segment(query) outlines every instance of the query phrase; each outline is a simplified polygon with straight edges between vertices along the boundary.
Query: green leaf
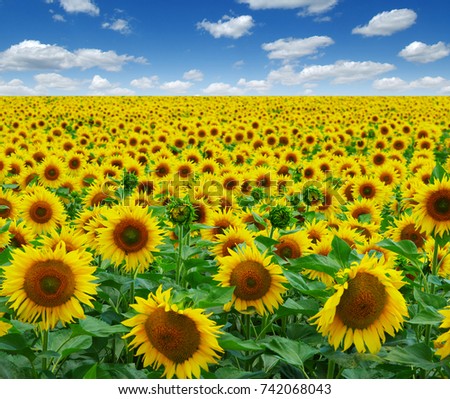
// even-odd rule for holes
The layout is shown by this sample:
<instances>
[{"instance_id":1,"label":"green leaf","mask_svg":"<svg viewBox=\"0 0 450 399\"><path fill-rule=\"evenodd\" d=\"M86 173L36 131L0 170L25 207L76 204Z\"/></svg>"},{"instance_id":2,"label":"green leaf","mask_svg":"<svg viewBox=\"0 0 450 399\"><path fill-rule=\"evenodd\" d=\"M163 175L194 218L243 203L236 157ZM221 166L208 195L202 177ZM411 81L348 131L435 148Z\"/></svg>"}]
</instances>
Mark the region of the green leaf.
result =
<instances>
[{"instance_id":1,"label":"green leaf","mask_svg":"<svg viewBox=\"0 0 450 399\"><path fill-rule=\"evenodd\" d=\"M431 349L427 345L420 343L405 348L401 347L394 347L388 354L385 358L386 361L421 368L426 370L430 370L440 366L440 363L435 363L431 362L433 354Z\"/></svg>"},{"instance_id":2,"label":"green leaf","mask_svg":"<svg viewBox=\"0 0 450 399\"><path fill-rule=\"evenodd\" d=\"M83 379L96 379L97 377L97 363L96 363L84 374Z\"/></svg>"},{"instance_id":3,"label":"green leaf","mask_svg":"<svg viewBox=\"0 0 450 399\"><path fill-rule=\"evenodd\" d=\"M11 257L11 250L8 246L8 248L5 248L0 254L0 266L4 266L10 263Z\"/></svg>"},{"instance_id":4,"label":"green leaf","mask_svg":"<svg viewBox=\"0 0 450 399\"><path fill-rule=\"evenodd\" d=\"M24 349L29 347L29 343L27 342L22 334L7 334L1 337L0 338L0 350L11 351L15 352L16 351L20 351Z\"/></svg>"},{"instance_id":5,"label":"green leaf","mask_svg":"<svg viewBox=\"0 0 450 399\"><path fill-rule=\"evenodd\" d=\"M95 337L110 337L110 336L118 333L120 334L128 332L128 328L121 324L114 325L110 325L102 320L90 316L86 316L86 318L79 320L78 324L73 324L70 326L73 332L72 336L87 335Z\"/></svg>"},{"instance_id":6,"label":"green leaf","mask_svg":"<svg viewBox=\"0 0 450 399\"><path fill-rule=\"evenodd\" d=\"M272 339L268 342L263 344L266 348L274 352L280 359L289 364L302 368L305 361L307 360L319 352L318 349L312 347L302 342L298 341L291 340L287 338L277 337Z\"/></svg>"},{"instance_id":7,"label":"green leaf","mask_svg":"<svg viewBox=\"0 0 450 399\"><path fill-rule=\"evenodd\" d=\"M284 303L277 311L277 316L285 316L299 314L303 314L309 317L315 315L319 310L319 305L316 300L310 299L302 299L297 302L290 298L288 298Z\"/></svg>"},{"instance_id":8,"label":"green leaf","mask_svg":"<svg viewBox=\"0 0 450 399\"><path fill-rule=\"evenodd\" d=\"M82 351L88 349L92 344L92 337L84 335L82 336L78 336L70 339L60 348L61 358L65 358L74 353Z\"/></svg>"},{"instance_id":9,"label":"green leaf","mask_svg":"<svg viewBox=\"0 0 450 399\"><path fill-rule=\"evenodd\" d=\"M262 349L262 346L256 342L251 340L243 340L228 333L224 333L218 340L221 347L225 350L235 350L242 351L240 350L249 351L254 351Z\"/></svg>"},{"instance_id":10,"label":"green leaf","mask_svg":"<svg viewBox=\"0 0 450 399\"><path fill-rule=\"evenodd\" d=\"M0 228L0 234L2 234L8 231L9 227L11 223L11 220L9 220L1 227ZM0 206L0 210L2 210L1 207L3 206ZM6 207L6 208L10 209L7 207Z\"/></svg>"},{"instance_id":11,"label":"green leaf","mask_svg":"<svg viewBox=\"0 0 450 399\"><path fill-rule=\"evenodd\" d=\"M230 301L235 288L234 286L230 287L218 287L210 286L206 296L197 302L196 306L200 308L209 308L217 306L222 306Z\"/></svg>"},{"instance_id":12,"label":"green leaf","mask_svg":"<svg viewBox=\"0 0 450 399\"><path fill-rule=\"evenodd\" d=\"M307 256L294 259L289 261L289 269L293 269L299 271L306 269L319 271L334 276L337 271L340 270L341 266L337 261L329 257L321 255L316 254L312 254Z\"/></svg>"},{"instance_id":13,"label":"green leaf","mask_svg":"<svg viewBox=\"0 0 450 399\"><path fill-rule=\"evenodd\" d=\"M335 259L339 263L342 268L348 267L348 262L351 251L350 247L344 240L337 236L334 236L332 242L332 249L329 255L331 259Z\"/></svg>"},{"instance_id":14,"label":"green leaf","mask_svg":"<svg viewBox=\"0 0 450 399\"><path fill-rule=\"evenodd\" d=\"M428 305L436 309L441 309L447 306L447 302L446 298L441 295L438 295L426 293L421 291L416 287L415 289L414 287L414 299L419 303L424 306Z\"/></svg>"},{"instance_id":15,"label":"green leaf","mask_svg":"<svg viewBox=\"0 0 450 399\"><path fill-rule=\"evenodd\" d=\"M260 235L262 236L256 236L255 241L256 241L264 245L264 246L267 250L279 242L278 241L269 237Z\"/></svg>"},{"instance_id":16,"label":"green leaf","mask_svg":"<svg viewBox=\"0 0 450 399\"><path fill-rule=\"evenodd\" d=\"M392 241L394 240L388 239L383 240L376 244L381 247L389 250L402 256L411 261L411 262L415 267L420 268L422 263L421 259L422 255L417 252L417 248L413 241L408 240L404 240L397 242Z\"/></svg>"},{"instance_id":17,"label":"green leaf","mask_svg":"<svg viewBox=\"0 0 450 399\"><path fill-rule=\"evenodd\" d=\"M414 317L406 321L411 324L424 325L432 325L430 324L437 325L442 322L443 317L437 310L430 306L426 306L424 309L420 309L418 313L414 315Z\"/></svg>"},{"instance_id":18,"label":"green leaf","mask_svg":"<svg viewBox=\"0 0 450 399\"><path fill-rule=\"evenodd\" d=\"M255 222L262 225L262 226L267 227L267 222L258 214L254 212L251 212Z\"/></svg>"},{"instance_id":19,"label":"green leaf","mask_svg":"<svg viewBox=\"0 0 450 399\"><path fill-rule=\"evenodd\" d=\"M436 164L436 165L434 168L430 177L430 184L433 184L435 180L442 181L445 176L446 178L447 173L441 164Z\"/></svg>"}]
</instances>

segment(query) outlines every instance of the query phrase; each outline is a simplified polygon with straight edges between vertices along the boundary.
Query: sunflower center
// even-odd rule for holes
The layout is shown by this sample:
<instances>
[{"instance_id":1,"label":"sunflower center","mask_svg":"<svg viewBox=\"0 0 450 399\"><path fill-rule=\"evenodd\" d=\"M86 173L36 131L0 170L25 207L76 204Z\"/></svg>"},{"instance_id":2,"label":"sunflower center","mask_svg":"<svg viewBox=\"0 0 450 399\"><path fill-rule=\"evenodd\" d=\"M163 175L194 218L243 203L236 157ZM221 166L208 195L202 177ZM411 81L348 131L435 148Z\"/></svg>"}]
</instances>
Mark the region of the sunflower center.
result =
<instances>
[{"instance_id":1,"label":"sunflower center","mask_svg":"<svg viewBox=\"0 0 450 399\"><path fill-rule=\"evenodd\" d=\"M45 201L35 201L30 208L29 214L31 219L35 222L41 224L47 223L47 222L51 220L53 213L51 208L49 204Z\"/></svg>"},{"instance_id":2,"label":"sunflower center","mask_svg":"<svg viewBox=\"0 0 450 399\"><path fill-rule=\"evenodd\" d=\"M52 180L50 181L56 180L59 176L59 172L54 166L50 166L46 168L44 173L47 180Z\"/></svg>"},{"instance_id":3,"label":"sunflower center","mask_svg":"<svg viewBox=\"0 0 450 399\"><path fill-rule=\"evenodd\" d=\"M294 259L298 258L302 255L301 251L299 247L296 243L286 239L282 239L279 244L278 244L274 247L276 248L275 253L284 259Z\"/></svg>"},{"instance_id":4,"label":"sunflower center","mask_svg":"<svg viewBox=\"0 0 450 399\"><path fill-rule=\"evenodd\" d=\"M238 245L243 243L245 241L244 240L237 238L231 238L223 244L222 251L222 256L229 256L228 248L232 250L238 246Z\"/></svg>"},{"instance_id":5,"label":"sunflower center","mask_svg":"<svg viewBox=\"0 0 450 399\"><path fill-rule=\"evenodd\" d=\"M348 287L344 292L336 309L336 313L347 327L357 329L363 329L368 327L379 318L385 307L387 297L386 290L383 284L379 281L377 277L365 272L356 275L353 279L348 282Z\"/></svg>"},{"instance_id":6,"label":"sunflower center","mask_svg":"<svg viewBox=\"0 0 450 399\"><path fill-rule=\"evenodd\" d=\"M12 207L10 201L6 200L7 199L0 198L0 205L6 206L7 208L0 209L0 218L4 218L5 219L10 217Z\"/></svg>"},{"instance_id":7,"label":"sunflower center","mask_svg":"<svg viewBox=\"0 0 450 399\"><path fill-rule=\"evenodd\" d=\"M370 185L363 185L360 190L361 195L366 198L372 198L374 195L374 188Z\"/></svg>"},{"instance_id":8,"label":"sunflower center","mask_svg":"<svg viewBox=\"0 0 450 399\"><path fill-rule=\"evenodd\" d=\"M234 293L236 297L245 300L254 300L262 298L269 291L271 284L271 277L269 272L261 263L254 261L242 261L232 272L230 278L230 285L236 287Z\"/></svg>"},{"instance_id":9,"label":"sunflower center","mask_svg":"<svg viewBox=\"0 0 450 399\"><path fill-rule=\"evenodd\" d=\"M413 242L417 246L415 247L420 248L423 246L425 239L425 235L418 231L413 223L409 224L403 228L400 234L400 239L403 240L409 240Z\"/></svg>"},{"instance_id":10,"label":"sunflower center","mask_svg":"<svg viewBox=\"0 0 450 399\"><path fill-rule=\"evenodd\" d=\"M29 298L38 305L46 307L54 307L59 306L67 302L73 295L75 291L75 280L74 275L70 267L62 261L58 260L48 260L33 264L28 270L25 275L24 282L24 290Z\"/></svg>"},{"instance_id":11,"label":"sunflower center","mask_svg":"<svg viewBox=\"0 0 450 399\"><path fill-rule=\"evenodd\" d=\"M427 204L427 210L429 215L435 220L441 222L450 221L450 189L442 189L433 193L429 198Z\"/></svg>"},{"instance_id":12,"label":"sunflower center","mask_svg":"<svg viewBox=\"0 0 450 399\"><path fill-rule=\"evenodd\" d=\"M120 222L116 227L113 233L114 241L117 246L124 251L128 253L131 252L136 252L140 250L145 247L148 241L148 232L144 224L139 221L133 219L129 220L128 219Z\"/></svg>"},{"instance_id":13,"label":"sunflower center","mask_svg":"<svg viewBox=\"0 0 450 399\"><path fill-rule=\"evenodd\" d=\"M170 360L177 364L183 363L194 355L200 346L200 334L194 321L187 316L171 310L167 312L163 307L158 308L149 315L145 324L145 330L149 340L156 350L165 356Z\"/></svg>"}]
</instances>

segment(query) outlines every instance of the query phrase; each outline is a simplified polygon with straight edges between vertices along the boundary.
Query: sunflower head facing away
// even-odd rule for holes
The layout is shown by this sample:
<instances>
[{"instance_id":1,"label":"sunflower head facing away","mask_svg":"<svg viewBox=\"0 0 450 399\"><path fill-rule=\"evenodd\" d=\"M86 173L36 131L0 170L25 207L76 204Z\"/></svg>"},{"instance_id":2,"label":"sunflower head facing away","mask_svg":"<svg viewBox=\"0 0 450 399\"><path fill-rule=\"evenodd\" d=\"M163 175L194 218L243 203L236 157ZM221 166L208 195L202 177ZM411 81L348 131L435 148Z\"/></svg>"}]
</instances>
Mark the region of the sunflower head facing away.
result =
<instances>
[{"instance_id":1,"label":"sunflower head facing away","mask_svg":"<svg viewBox=\"0 0 450 399\"><path fill-rule=\"evenodd\" d=\"M92 297L96 292L96 283L93 284L95 267L89 265L93 255L82 250L78 250L67 253L63 242L53 250L49 248L38 249L28 246L14 251L10 266L4 267L4 279L0 295L9 297L10 306L16 313L19 320L31 323L40 322L43 329L52 329L60 320L63 324L72 322L74 318L84 318L84 312L81 303L92 307Z\"/></svg>"},{"instance_id":2,"label":"sunflower head facing away","mask_svg":"<svg viewBox=\"0 0 450 399\"><path fill-rule=\"evenodd\" d=\"M249 311L253 306L258 314L262 315L268 313L273 313L283 301L281 296L288 289L282 284L287 282L279 265L271 263L271 257L261 253L253 246L248 246L244 248L237 248L236 252L230 252L230 256L221 259L221 263L218 274L214 278L222 286L227 287L234 286L235 288L231 301L224 306L225 311L229 311L233 304L237 311L242 312Z\"/></svg>"},{"instance_id":3,"label":"sunflower head facing away","mask_svg":"<svg viewBox=\"0 0 450 399\"><path fill-rule=\"evenodd\" d=\"M387 267L376 258L366 255L359 264L354 264L349 268L345 269L338 273L337 280L342 282L335 285L336 292L328 299L323 308L312 319L317 326L319 332L324 336L328 336L328 342L336 349L343 343L343 350L347 350L353 343L359 353L364 352L368 349L371 353L377 353L386 339L385 332L392 336L401 328L404 318L408 315L405 300L398 290L403 284L401 280L401 274Z\"/></svg>"},{"instance_id":4,"label":"sunflower head facing away","mask_svg":"<svg viewBox=\"0 0 450 399\"><path fill-rule=\"evenodd\" d=\"M150 293L147 299L136 297L137 304L131 305L138 313L136 316L124 321L123 324L133 329L122 338L134 337L130 345L137 349L136 356L143 355L144 367L151 366L157 369L162 365L165 369L163 375L170 379L175 375L179 378L200 378L201 369L208 370L208 364L216 363L222 350L218 343L217 338L220 333L220 327L199 309L180 309L177 305L172 303L170 296L170 289L163 292L160 285L155 294Z\"/></svg>"}]
</instances>

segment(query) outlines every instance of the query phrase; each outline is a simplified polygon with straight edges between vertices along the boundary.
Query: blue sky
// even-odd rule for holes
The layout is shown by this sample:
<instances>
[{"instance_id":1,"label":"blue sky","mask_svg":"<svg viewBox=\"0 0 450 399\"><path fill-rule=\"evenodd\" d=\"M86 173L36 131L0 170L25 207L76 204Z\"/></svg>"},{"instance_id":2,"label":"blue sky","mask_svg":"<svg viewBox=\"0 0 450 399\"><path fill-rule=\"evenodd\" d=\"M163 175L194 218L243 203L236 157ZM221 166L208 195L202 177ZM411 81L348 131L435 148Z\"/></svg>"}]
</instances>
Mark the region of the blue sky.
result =
<instances>
[{"instance_id":1,"label":"blue sky","mask_svg":"<svg viewBox=\"0 0 450 399\"><path fill-rule=\"evenodd\" d=\"M349 0L0 0L0 95L450 95L450 32L448 25L450 2L439 0L389 0L371 1Z\"/></svg>"}]
</instances>

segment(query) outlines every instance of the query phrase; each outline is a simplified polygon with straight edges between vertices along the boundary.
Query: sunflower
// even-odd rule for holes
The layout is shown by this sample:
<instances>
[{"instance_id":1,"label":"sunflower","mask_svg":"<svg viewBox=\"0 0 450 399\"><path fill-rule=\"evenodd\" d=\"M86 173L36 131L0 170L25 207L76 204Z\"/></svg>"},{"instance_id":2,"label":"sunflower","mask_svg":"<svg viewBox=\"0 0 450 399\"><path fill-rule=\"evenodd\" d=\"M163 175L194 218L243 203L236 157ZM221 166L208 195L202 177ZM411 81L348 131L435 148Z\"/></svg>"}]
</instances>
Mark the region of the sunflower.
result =
<instances>
[{"instance_id":1,"label":"sunflower","mask_svg":"<svg viewBox=\"0 0 450 399\"><path fill-rule=\"evenodd\" d=\"M366 199L382 203L388 202L389 198L390 191L389 186L385 186L382 182L375 177L360 176L353 179L352 197L356 199L359 197L366 198Z\"/></svg>"},{"instance_id":2,"label":"sunflower","mask_svg":"<svg viewBox=\"0 0 450 399\"><path fill-rule=\"evenodd\" d=\"M365 255L360 264L354 263L350 267L338 272L336 278L339 283L334 286L335 292L326 302L324 307L310 320L314 320L313 324L317 324L318 332L324 336L328 336L328 342L336 349L342 344L345 352L353 343L359 353L367 351L374 354L379 351L386 338L385 332L392 336L401 328L404 319L408 314L405 300L398 289L403 285L400 274L387 267L375 257Z\"/></svg>"},{"instance_id":3,"label":"sunflower","mask_svg":"<svg viewBox=\"0 0 450 399\"><path fill-rule=\"evenodd\" d=\"M219 263L221 258L230 256L229 251L235 249L239 245L244 243L248 246L253 245L255 237L253 233L246 229L241 227L239 228L230 227L221 234L217 235L216 245L213 247L212 252L218 259Z\"/></svg>"},{"instance_id":4,"label":"sunflower","mask_svg":"<svg viewBox=\"0 0 450 399\"><path fill-rule=\"evenodd\" d=\"M414 217L406 214L403 214L400 218L395 220L395 226L388 230L388 234L394 241L409 240L413 242L419 250L423 247L427 237L423 232L421 232L415 221Z\"/></svg>"},{"instance_id":5,"label":"sunflower","mask_svg":"<svg viewBox=\"0 0 450 399\"><path fill-rule=\"evenodd\" d=\"M134 337L130 344L131 348L137 348L136 356L143 355L143 361L144 367L151 366L157 369L162 365L165 369L163 375L171 379L174 375L178 378L200 378L202 369L208 371L208 364L215 364L223 351L216 340L220 333L220 327L206 315L202 309L194 309L190 308L182 309L171 301L170 294L171 288L163 292L160 285L155 294L150 293L147 299L136 297L136 303L130 306L139 313L135 316L122 322L126 327L133 327L130 332L122 338Z\"/></svg>"},{"instance_id":6,"label":"sunflower","mask_svg":"<svg viewBox=\"0 0 450 399\"><path fill-rule=\"evenodd\" d=\"M58 188L60 185L62 179L67 172L66 168L62 160L58 157L54 155L48 155L45 159L37 168L37 172L40 181L44 186L52 188Z\"/></svg>"},{"instance_id":7,"label":"sunflower","mask_svg":"<svg viewBox=\"0 0 450 399\"><path fill-rule=\"evenodd\" d=\"M215 212L211 212L206 219L205 224L213 228L201 230L202 238L212 241L217 241L217 236L224 233L225 230L230 227L240 228L244 228L245 226L241 219L231 208L227 210L220 210Z\"/></svg>"},{"instance_id":8,"label":"sunflower","mask_svg":"<svg viewBox=\"0 0 450 399\"><path fill-rule=\"evenodd\" d=\"M79 249L83 249L87 241L86 235L80 232L81 231L76 231L66 226L63 226L60 231L54 230L49 235L42 238L42 242L43 246L51 248L54 251L60 242L64 242L65 244L66 251L69 252Z\"/></svg>"},{"instance_id":9,"label":"sunflower","mask_svg":"<svg viewBox=\"0 0 450 399\"><path fill-rule=\"evenodd\" d=\"M435 180L432 184L426 185L421 185L413 199L418 203L413 209L412 216L421 230L427 234L443 235L446 233L450 232L450 180L445 176L442 180Z\"/></svg>"},{"instance_id":10,"label":"sunflower","mask_svg":"<svg viewBox=\"0 0 450 399\"><path fill-rule=\"evenodd\" d=\"M307 232L303 230L301 230L294 232L289 232L286 234L280 236L275 234L274 238L279 242L275 246L274 252L279 256L285 260L294 259L304 256L309 253L309 249L312 244Z\"/></svg>"},{"instance_id":11,"label":"sunflower","mask_svg":"<svg viewBox=\"0 0 450 399\"><path fill-rule=\"evenodd\" d=\"M450 278L450 243L447 242L444 246L439 246L437 254L437 274L443 278ZM429 261L430 268L432 268L432 264L433 260L435 245L435 240L430 239L425 242L424 249L426 254Z\"/></svg>"},{"instance_id":12,"label":"sunflower","mask_svg":"<svg viewBox=\"0 0 450 399\"><path fill-rule=\"evenodd\" d=\"M444 309L439 311L444 318L439 328L445 328L449 329L449 330L439 336L435 341L435 347L437 347L436 354L443 359L449 356L450 354L450 306Z\"/></svg>"},{"instance_id":13,"label":"sunflower","mask_svg":"<svg viewBox=\"0 0 450 399\"><path fill-rule=\"evenodd\" d=\"M15 219L17 215L17 205L20 201L20 197L8 191L3 191L0 187L0 218L5 219Z\"/></svg>"},{"instance_id":14,"label":"sunflower","mask_svg":"<svg viewBox=\"0 0 450 399\"><path fill-rule=\"evenodd\" d=\"M107 180L99 179L92 184L88 188L85 196L83 200L83 205L86 207L92 207L101 206L106 204L114 199L114 187L113 183L109 184Z\"/></svg>"},{"instance_id":15,"label":"sunflower","mask_svg":"<svg viewBox=\"0 0 450 399\"><path fill-rule=\"evenodd\" d=\"M98 245L99 252L104 256L111 259L112 262L119 266L125 260L124 270L128 272L142 272L148 269L149 265L153 260L152 252L158 252L157 247L162 241L162 230L159 228L157 219L150 214L146 209L139 206L127 206L117 205L105 211L102 215L104 219L103 223L105 227L99 228Z\"/></svg>"},{"instance_id":16,"label":"sunflower","mask_svg":"<svg viewBox=\"0 0 450 399\"><path fill-rule=\"evenodd\" d=\"M0 337L7 334L9 329L13 326L10 323L0 320ZM0 313L0 317L3 317L4 313Z\"/></svg>"},{"instance_id":17,"label":"sunflower","mask_svg":"<svg viewBox=\"0 0 450 399\"><path fill-rule=\"evenodd\" d=\"M366 198L362 198L356 200L347 206L347 210L346 214L352 218L357 220L363 223L369 223L379 225L381 222L381 211L376 203L372 200Z\"/></svg>"},{"instance_id":18,"label":"sunflower","mask_svg":"<svg viewBox=\"0 0 450 399\"><path fill-rule=\"evenodd\" d=\"M13 248L19 248L30 244L33 239L35 239L35 234L32 228L28 227L21 221L14 220L10 225L8 230L11 235L11 240L9 245Z\"/></svg>"},{"instance_id":19,"label":"sunflower","mask_svg":"<svg viewBox=\"0 0 450 399\"><path fill-rule=\"evenodd\" d=\"M41 322L44 329L52 329L60 320L63 324L72 322L74 318L84 318L82 303L92 307L92 295L96 295L96 283L93 284L95 267L89 266L93 256L85 251L81 250L66 252L65 246L62 242L53 250L48 248L38 249L28 246L13 251L11 266L4 267L4 279L0 293L4 296L9 296L8 302L21 321L32 323Z\"/></svg>"},{"instance_id":20,"label":"sunflower","mask_svg":"<svg viewBox=\"0 0 450 399\"><path fill-rule=\"evenodd\" d=\"M31 227L38 234L49 232L64 222L64 208L58 197L54 194L42 187L36 186L30 190L29 194L24 196L20 205L19 206L19 215L24 219L25 223Z\"/></svg>"},{"instance_id":21,"label":"sunflower","mask_svg":"<svg viewBox=\"0 0 450 399\"><path fill-rule=\"evenodd\" d=\"M267 313L273 313L283 301L281 295L288 290L282 284L287 282L279 265L271 263L271 257L261 253L253 246L248 246L244 248L237 248L236 252L231 252L229 256L222 259L218 273L214 276L214 280L219 281L220 285L226 287L234 286L235 288L231 301L224 306L224 311L229 311L233 304L237 311L241 312L245 312L253 307L259 315L263 315Z\"/></svg>"}]
</instances>

